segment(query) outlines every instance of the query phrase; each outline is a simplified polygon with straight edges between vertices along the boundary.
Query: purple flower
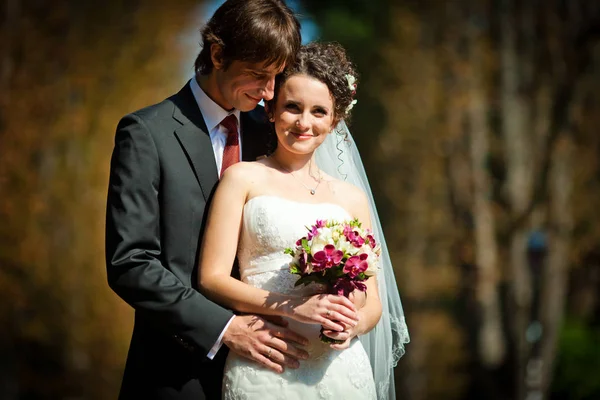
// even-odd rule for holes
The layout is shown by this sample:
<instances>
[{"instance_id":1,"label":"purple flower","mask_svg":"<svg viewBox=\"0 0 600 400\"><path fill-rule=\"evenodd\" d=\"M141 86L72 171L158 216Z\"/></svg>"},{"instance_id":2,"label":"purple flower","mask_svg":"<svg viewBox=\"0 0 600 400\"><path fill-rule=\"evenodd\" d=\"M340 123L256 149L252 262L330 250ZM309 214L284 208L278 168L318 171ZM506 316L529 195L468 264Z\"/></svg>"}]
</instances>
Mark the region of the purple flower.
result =
<instances>
[{"instance_id":1,"label":"purple flower","mask_svg":"<svg viewBox=\"0 0 600 400\"><path fill-rule=\"evenodd\" d=\"M368 269L368 264L366 260L368 255L364 253L359 256L353 256L348 259L345 264L343 270L350 278L355 278L361 273Z\"/></svg>"},{"instance_id":2,"label":"purple flower","mask_svg":"<svg viewBox=\"0 0 600 400\"><path fill-rule=\"evenodd\" d=\"M320 220L319 218L316 222L316 227L318 228L322 228L326 226L326 220Z\"/></svg>"},{"instance_id":3,"label":"purple flower","mask_svg":"<svg viewBox=\"0 0 600 400\"><path fill-rule=\"evenodd\" d=\"M351 226L350 225L346 225L344 229L344 234L347 240L354 246L358 248L362 247L362 246L365 242L364 238L361 237L357 231L353 231Z\"/></svg>"},{"instance_id":4,"label":"purple flower","mask_svg":"<svg viewBox=\"0 0 600 400\"><path fill-rule=\"evenodd\" d=\"M354 291L355 287L352 281L348 279L342 278L341 278L337 280L333 286L333 289L334 293L348 297L351 292Z\"/></svg>"},{"instance_id":5,"label":"purple flower","mask_svg":"<svg viewBox=\"0 0 600 400\"><path fill-rule=\"evenodd\" d=\"M347 278L339 278L333 286L333 292L339 295L344 295L342 296L348 297L350 293L357 289L361 291L366 291L366 285L361 282L351 280Z\"/></svg>"},{"instance_id":6,"label":"purple flower","mask_svg":"<svg viewBox=\"0 0 600 400\"><path fill-rule=\"evenodd\" d=\"M331 245L326 245L323 250L316 252L313 256L313 262L314 270L318 272L332 267L339 264L343 257L343 252L340 250L336 250L335 246Z\"/></svg>"},{"instance_id":7,"label":"purple flower","mask_svg":"<svg viewBox=\"0 0 600 400\"><path fill-rule=\"evenodd\" d=\"M300 269L303 274L307 274L311 272L310 269L310 264L306 261L308 261L308 255L306 252L302 251L299 255L299 265Z\"/></svg>"}]
</instances>

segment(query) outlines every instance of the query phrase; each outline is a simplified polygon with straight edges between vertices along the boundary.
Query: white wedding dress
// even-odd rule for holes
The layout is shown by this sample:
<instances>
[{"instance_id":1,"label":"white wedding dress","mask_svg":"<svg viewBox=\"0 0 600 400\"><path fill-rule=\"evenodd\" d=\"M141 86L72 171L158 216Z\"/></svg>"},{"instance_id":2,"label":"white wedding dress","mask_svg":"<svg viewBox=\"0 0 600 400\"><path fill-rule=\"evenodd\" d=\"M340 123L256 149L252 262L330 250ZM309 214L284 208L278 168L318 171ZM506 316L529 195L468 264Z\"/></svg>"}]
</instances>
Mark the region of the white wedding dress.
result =
<instances>
[{"instance_id":1,"label":"white wedding dress","mask_svg":"<svg viewBox=\"0 0 600 400\"><path fill-rule=\"evenodd\" d=\"M365 400L376 399L375 386L368 357L360 341L356 337L348 349L341 351L332 349L319 340L320 325L312 325L289 320L289 327L308 338L310 342L304 349L309 353L309 360L300 360L300 369L285 369L284 374L277 374L230 351L225 368L223 386L223 398L229 400L267 400L348 399ZM347 220L352 218L342 206L329 203L303 203L279 197L262 195L251 199L244 206L242 227L238 251L238 257L241 279L247 284L273 292L297 295L308 295L316 293L318 289L315 285L293 287L298 276L290 274L288 266L292 256L284 254L284 248L295 246L295 241L307 233L306 226L311 226L319 219Z\"/></svg>"}]
</instances>

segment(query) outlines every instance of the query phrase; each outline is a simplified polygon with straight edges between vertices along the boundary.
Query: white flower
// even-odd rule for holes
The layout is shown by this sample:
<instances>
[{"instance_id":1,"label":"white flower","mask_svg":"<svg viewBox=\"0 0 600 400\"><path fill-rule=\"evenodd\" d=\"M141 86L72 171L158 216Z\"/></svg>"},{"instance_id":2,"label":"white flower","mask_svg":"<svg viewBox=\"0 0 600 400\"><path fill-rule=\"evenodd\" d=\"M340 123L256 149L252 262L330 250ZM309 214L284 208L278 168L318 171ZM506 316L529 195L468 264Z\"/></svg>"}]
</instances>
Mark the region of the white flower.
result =
<instances>
[{"instance_id":1,"label":"white flower","mask_svg":"<svg viewBox=\"0 0 600 400\"><path fill-rule=\"evenodd\" d=\"M312 238L311 243L311 254L315 255L314 254L319 251L323 250L324 247L329 244L335 244L333 239L332 234L333 233L331 228L324 227L319 229L318 234Z\"/></svg>"},{"instance_id":2,"label":"white flower","mask_svg":"<svg viewBox=\"0 0 600 400\"><path fill-rule=\"evenodd\" d=\"M339 241L338 244L337 248L347 254L351 256L357 254L359 249L358 249L348 241L346 240L344 236L342 236Z\"/></svg>"},{"instance_id":3,"label":"white flower","mask_svg":"<svg viewBox=\"0 0 600 400\"><path fill-rule=\"evenodd\" d=\"M339 240L341 236L339 230L333 230L332 234L332 238L335 243L337 243Z\"/></svg>"},{"instance_id":4,"label":"white flower","mask_svg":"<svg viewBox=\"0 0 600 400\"><path fill-rule=\"evenodd\" d=\"M367 259L368 268L367 269L364 273L369 277L377 275L379 271L379 257L375 256L374 254L370 254L368 258Z\"/></svg>"},{"instance_id":5,"label":"white flower","mask_svg":"<svg viewBox=\"0 0 600 400\"><path fill-rule=\"evenodd\" d=\"M356 88L355 84L356 80L356 79L353 75L347 74L345 76L348 82L348 86L351 92L353 92Z\"/></svg>"},{"instance_id":6,"label":"white flower","mask_svg":"<svg viewBox=\"0 0 600 400\"><path fill-rule=\"evenodd\" d=\"M357 102L357 101L355 98L348 106L346 109L346 114L347 114L352 110L354 106Z\"/></svg>"}]
</instances>

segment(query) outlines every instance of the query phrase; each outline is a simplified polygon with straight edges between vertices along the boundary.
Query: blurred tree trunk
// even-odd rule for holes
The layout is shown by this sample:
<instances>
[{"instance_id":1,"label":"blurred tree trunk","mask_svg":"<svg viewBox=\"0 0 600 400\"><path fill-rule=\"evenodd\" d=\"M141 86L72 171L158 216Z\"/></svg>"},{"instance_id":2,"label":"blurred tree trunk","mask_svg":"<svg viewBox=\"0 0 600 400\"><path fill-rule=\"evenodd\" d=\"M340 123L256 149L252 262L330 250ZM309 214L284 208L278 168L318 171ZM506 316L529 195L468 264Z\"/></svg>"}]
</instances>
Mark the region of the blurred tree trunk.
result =
<instances>
[{"instance_id":1,"label":"blurred tree trunk","mask_svg":"<svg viewBox=\"0 0 600 400\"><path fill-rule=\"evenodd\" d=\"M501 9L501 45L500 49L502 85L501 89L502 119L506 166L506 193L510 207L510 215L521 215L529 205L531 189L532 155L528 105L524 96L525 85L523 73L524 61L517 52L518 19L514 0L502 0ZM508 239L507 260L511 285L511 315L513 339L515 347L516 368L515 373L517 393L516 398L520 399L524 398L524 377L528 351L525 332L530 317L531 297L531 278L526 258L527 226L523 223L513 231Z\"/></svg>"},{"instance_id":2,"label":"blurred tree trunk","mask_svg":"<svg viewBox=\"0 0 600 400\"><path fill-rule=\"evenodd\" d=\"M572 234L571 198L573 177L572 157L573 149L569 139L562 138L553 152L553 164L549 176L550 183L549 192L551 197L549 210L550 246L548 250L548 258L547 265L543 279L544 284L541 295L541 321L544 328L544 339L541 344L540 365L542 370L539 377L541 393L546 397L550 385L556 353L556 346L565 308L570 246Z\"/></svg>"},{"instance_id":3,"label":"blurred tree trunk","mask_svg":"<svg viewBox=\"0 0 600 400\"><path fill-rule=\"evenodd\" d=\"M467 115L469 120L471 169L473 178L473 213L475 261L478 270L477 279L477 297L481 310L481 321L478 336L478 352L483 366L490 369L496 368L504 361L505 347L498 289L498 249L492 199L493 192L487 165L490 152L490 128L488 120L488 95L486 82L487 68L486 61L489 50L487 43L485 30L480 26L486 19L485 4L480 1L472 1L469 10L467 34L469 46L469 66Z\"/></svg>"}]
</instances>

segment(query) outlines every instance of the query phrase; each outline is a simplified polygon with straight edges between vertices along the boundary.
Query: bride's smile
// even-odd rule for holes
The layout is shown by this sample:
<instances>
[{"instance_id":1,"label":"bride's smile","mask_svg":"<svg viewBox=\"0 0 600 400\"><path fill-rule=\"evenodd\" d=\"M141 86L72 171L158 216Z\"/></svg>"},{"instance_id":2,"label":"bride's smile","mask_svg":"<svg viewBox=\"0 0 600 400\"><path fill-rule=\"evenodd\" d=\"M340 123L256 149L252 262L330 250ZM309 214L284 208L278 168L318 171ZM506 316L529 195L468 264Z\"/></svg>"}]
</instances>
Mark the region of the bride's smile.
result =
<instances>
[{"instance_id":1,"label":"bride's smile","mask_svg":"<svg viewBox=\"0 0 600 400\"><path fill-rule=\"evenodd\" d=\"M325 139L332 128L334 120L333 110L334 106L330 92L326 84L314 78L304 75L295 75L286 80L280 89L277 96L273 115L275 130L280 144L286 151L297 154L303 154L312 153Z\"/></svg>"}]
</instances>

